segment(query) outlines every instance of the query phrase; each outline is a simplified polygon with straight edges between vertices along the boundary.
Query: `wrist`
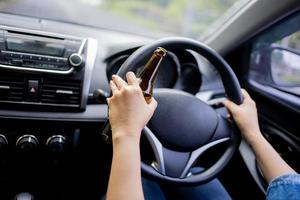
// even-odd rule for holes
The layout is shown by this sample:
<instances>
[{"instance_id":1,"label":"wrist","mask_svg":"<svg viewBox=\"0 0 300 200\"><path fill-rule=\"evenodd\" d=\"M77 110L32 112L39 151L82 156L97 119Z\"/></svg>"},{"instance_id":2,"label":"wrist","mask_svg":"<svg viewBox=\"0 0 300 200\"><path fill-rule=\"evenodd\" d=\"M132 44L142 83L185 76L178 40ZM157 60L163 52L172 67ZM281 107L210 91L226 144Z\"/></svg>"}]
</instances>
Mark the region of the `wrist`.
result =
<instances>
[{"instance_id":1,"label":"wrist","mask_svg":"<svg viewBox=\"0 0 300 200\"><path fill-rule=\"evenodd\" d=\"M117 145L124 142L129 142L133 144L139 145L140 137L140 133L141 132L132 130L133 131L120 130L116 131L112 130L112 137L113 145Z\"/></svg>"},{"instance_id":2,"label":"wrist","mask_svg":"<svg viewBox=\"0 0 300 200\"><path fill-rule=\"evenodd\" d=\"M120 155L125 157L130 156L133 154L138 154L139 156L140 146L140 141L138 137L130 135L120 135L122 136L114 137L112 141L113 147L113 155L116 156Z\"/></svg>"},{"instance_id":3,"label":"wrist","mask_svg":"<svg viewBox=\"0 0 300 200\"><path fill-rule=\"evenodd\" d=\"M249 144L250 146L254 146L261 143L261 142L265 140L265 139L260 131L255 131L257 132L253 132L252 134L244 134L249 136L247 137L245 137L245 138Z\"/></svg>"}]
</instances>

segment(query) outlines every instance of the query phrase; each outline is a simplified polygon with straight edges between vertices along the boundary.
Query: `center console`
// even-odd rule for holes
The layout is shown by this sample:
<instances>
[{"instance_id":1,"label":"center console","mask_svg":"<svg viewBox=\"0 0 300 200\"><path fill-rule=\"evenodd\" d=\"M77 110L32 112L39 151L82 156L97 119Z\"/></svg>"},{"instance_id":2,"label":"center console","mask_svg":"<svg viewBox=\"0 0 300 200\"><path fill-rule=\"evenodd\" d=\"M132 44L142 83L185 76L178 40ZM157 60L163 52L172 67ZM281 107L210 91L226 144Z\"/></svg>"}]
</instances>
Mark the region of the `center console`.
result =
<instances>
[{"instance_id":1,"label":"center console","mask_svg":"<svg viewBox=\"0 0 300 200\"><path fill-rule=\"evenodd\" d=\"M11 199L19 193L28 192L38 199L92 199L96 196L100 198L99 189L95 188L90 192L95 182L85 183L97 177L91 167L96 167L101 173L101 167L92 159L87 158L97 149L99 130L102 124L86 122L83 117L88 113L98 112L99 106L95 109L87 107L88 94L94 65L97 54L97 41L90 38L82 38L39 31L29 30L11 27L0 26L0 166L3 172L0 176L0 186L4 192L0 193L0 199ZM83 195L84 186L88 186L88 194Z\"/></svg>"}]
</instances>

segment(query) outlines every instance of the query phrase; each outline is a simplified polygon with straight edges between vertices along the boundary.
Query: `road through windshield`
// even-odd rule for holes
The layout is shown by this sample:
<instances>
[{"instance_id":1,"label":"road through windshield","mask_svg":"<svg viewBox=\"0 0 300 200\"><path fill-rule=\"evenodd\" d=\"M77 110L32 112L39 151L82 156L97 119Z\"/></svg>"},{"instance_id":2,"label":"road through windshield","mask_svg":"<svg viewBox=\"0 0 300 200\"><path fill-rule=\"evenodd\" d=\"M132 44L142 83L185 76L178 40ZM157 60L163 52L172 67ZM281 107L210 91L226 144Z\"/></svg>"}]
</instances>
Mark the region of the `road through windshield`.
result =
<instances>
[{"instance_id":1,"label":"road through windshield","mask_svg":"<svg viewBox=\"0 0 300 200\"><path fill-rule=\"evenodd\" d=\"M193 38L197 38L209 28L213 22L220 18L226 11L239 2L236 0L212 0L208 1L202 0L0 0L0 12L22 15L67 22L126 32L154 37L169 36L184 36Z\"/></svg>"}]
</instances>

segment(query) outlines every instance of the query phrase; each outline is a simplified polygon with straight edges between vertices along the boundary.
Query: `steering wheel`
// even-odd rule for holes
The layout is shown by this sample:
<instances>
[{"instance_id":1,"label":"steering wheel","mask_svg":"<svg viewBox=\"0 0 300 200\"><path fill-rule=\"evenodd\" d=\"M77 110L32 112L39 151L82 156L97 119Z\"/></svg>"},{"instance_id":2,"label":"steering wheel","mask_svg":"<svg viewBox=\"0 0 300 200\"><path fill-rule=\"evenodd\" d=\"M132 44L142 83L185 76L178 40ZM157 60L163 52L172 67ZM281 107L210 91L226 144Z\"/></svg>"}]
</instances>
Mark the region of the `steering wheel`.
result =
<instances>
[{"instance_id":1,"label":"steering wheel","mask_svg":"<svg viewBox=\"0 0 300 200\"><path fill-rule=\"evenodd\" d=\"M233 155L239 143L239 139L232 122L220 115L210 106L191 94L173 89L159 89L154 91L154 97L158 102L158 106L153 116L148 125L143 131L153 150L156 162L151 164L141 163L142 172L149 177L160 181L184 185L200 184L207 182L216 177L221 170L226 166ZM127 71L134 71L139 67L143 65L144 58L149 58L157 47L162 47L168 50L181 49L188 49L196 52L203 56L215 66L221 77L228 98L237 104L241 104L243 100L240 85L233 71L223 58L216 52L204 44L194 40L185 38L172 37L155 41L136 50L122 65L117 74L124 78ZM190 173L190 170L193 166L198 158L206 151L216 145L225 142L229 143L222 155L212 166L197 174Z\"/></svg>"}]
</instances>

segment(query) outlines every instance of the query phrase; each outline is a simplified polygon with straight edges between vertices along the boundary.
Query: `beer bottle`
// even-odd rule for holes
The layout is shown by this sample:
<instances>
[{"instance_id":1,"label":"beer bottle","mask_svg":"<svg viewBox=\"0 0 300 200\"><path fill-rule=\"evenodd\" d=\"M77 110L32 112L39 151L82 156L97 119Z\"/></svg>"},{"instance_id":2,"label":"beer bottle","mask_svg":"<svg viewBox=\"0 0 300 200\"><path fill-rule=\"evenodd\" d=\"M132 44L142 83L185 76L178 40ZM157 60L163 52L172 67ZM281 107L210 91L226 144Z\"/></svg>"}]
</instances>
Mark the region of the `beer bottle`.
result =
<instances>
[{"instance_id":1,"label":"beer bottle","mask_svg":"<svg viewBox=\"0 0 300 200\"><path fill-rule=\"evenodd\" d=\"M158 47L154 52L153 54L139 74L136 76L141 80L140 85L141 89L143 92L144 97L147 103L149 103L152 97L153 93L153 88L155 80L156 79L159 67L162 60L165 56L167 52L164 48L160 47ZM107 121L104 126L103 130L102 131L102 135L107 142L111 142L111 127L109 121Z\"/></svg>"},{"instance_id":2,"label":"beer bottle","mask_svg":"<svg viewBox=\"0 0 300 200\"><path fill-rule=\"evenodd\" d=\"M152 98L153 92L153 87L155 79L156 79L159 67L162 60L166 54L167 52L164 48L160 47L158 47L154 52L152 56L146 64L142 71L141 72L137 77L141 79L140 86L143 92L144 97L147 102L149 103L150 99Z\"/></svg>"}]
</instances>

